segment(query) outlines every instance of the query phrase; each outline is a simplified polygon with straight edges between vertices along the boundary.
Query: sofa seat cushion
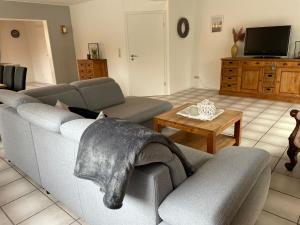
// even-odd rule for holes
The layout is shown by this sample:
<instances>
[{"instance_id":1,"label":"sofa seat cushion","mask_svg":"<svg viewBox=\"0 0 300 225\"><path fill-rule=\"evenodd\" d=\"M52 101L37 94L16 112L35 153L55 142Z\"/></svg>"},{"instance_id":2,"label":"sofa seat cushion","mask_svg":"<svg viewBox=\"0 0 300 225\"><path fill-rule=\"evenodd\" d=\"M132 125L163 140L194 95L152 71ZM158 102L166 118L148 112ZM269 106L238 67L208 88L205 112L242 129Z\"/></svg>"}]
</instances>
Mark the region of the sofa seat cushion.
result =
<instances>
[{"instance_id":1,"label":"sofa seat cushion","mask_svg":"<svg viewBox=\"0 0 300 225\"><path fill-rule=\"evenodd\" d=\"M255 185L261 175L269 166L270 155L266 152L258 149L232 147L223 150L212 159L206 162L195 174L190 177L167 197L159 207L159 214L163 221L173 225L180 225L184 224L195 225L226 225L231 224L232 220Z\"/></svg>"},{"instance_id":2,"label":"sofa seat cushion","mask_svg":"<svg viewBox=\"0 0 300 225\"><path fill-rule=\"evenodd\" d=\"M81 119L82 117L78 115L68 111L51 106L45 104L37 103L31 103L27 104L24 104L18 107L17 110L18 114L23 118L27 120L31 123L35 125L54 132L59 132L60 130L61 125L69 121L77 119Z\"/></svg>"},{"instance_id":3,"label":"sofa seat cushion","mask_svg":"<svg viewBox=\"0 0 300 225\"><path fill-rule=\"evenodd\" d=\"M16 92L9 90L0 90L0 102L4 103L6 105L15 109L17 109L17 107L23 104L32 103L40 103L40 101L38 99L34 98L22 93Z\"/></svg>"},{"instance_id":4,"label":"sofa seat cushion","mask_svg":"<svg viewBox=\"0 0 300 225\"><path fill-rule=\"evenodd\" d=\"M168 102L149 98L141 97L128 97L125 99L125 103L108 108L104 109L104 113L110 117L120 118L123 119L128 120L132 122L139 123L147 121L159 114L167 111L171 109L172 105Z\"/></svg>"},{"instance_id":5,"label":"sofa seat cushion","mask_svg":"<svg viewBox=\"0 0 300 225\"><path fill-rule=\"evenodd\" d=\"M74 107L87 108L87 106L84 101L82 97L75 87L72 86L67 84L58 84L60 85L55 85L39 88L28 90L22 91L22 93L26 94L33 97L37 98L43 102L44 103L50 105L55 106L58 100L71 107Z\"/></svg>"},{"instance_id":6,"label":"sofa seat cushion","mask_svg":"<svg viewBox=\"0 0 300 225\"><path fill-rule=\"evenodd\" d=\"M75 87L80 93L86 103L88 109L94 111L99 110L116 105L121 104L125 102L124 96L120 87L113 79L109 78L98 78L96 79L77 81L70 84Z\"/></svg>"}]
</instances>

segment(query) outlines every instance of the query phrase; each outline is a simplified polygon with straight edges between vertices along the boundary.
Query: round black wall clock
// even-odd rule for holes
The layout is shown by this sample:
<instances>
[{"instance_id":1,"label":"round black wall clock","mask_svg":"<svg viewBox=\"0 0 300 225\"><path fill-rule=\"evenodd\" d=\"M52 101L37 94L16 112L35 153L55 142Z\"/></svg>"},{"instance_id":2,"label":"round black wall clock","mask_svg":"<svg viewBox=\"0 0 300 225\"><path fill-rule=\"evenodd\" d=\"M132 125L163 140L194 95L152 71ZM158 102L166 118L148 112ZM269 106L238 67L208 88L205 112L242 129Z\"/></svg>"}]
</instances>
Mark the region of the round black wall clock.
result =
<instances>
[{"instance_id":1,"label":"round black wall clock","mask_svg":"<svg viewBox=\"0 0 300 225\"><path fill-rule=\"evenodd\" d=\"M14 29L11 31L11 36L14 38L19 38L20 36L20 32L18 30Z\"/></svg>"},{"instance_id":2,"label":"round black wall clock","mask_svg":"<svg viewBox=\"0 0 300 225\"><path fill-rule=\"evenodd\" d=\"M189 22L187 18L180 18L177 25L177 29L178 35L182 38L186 38L188 36L190 29L190 27Z\"/></svg>"}]
</instances>

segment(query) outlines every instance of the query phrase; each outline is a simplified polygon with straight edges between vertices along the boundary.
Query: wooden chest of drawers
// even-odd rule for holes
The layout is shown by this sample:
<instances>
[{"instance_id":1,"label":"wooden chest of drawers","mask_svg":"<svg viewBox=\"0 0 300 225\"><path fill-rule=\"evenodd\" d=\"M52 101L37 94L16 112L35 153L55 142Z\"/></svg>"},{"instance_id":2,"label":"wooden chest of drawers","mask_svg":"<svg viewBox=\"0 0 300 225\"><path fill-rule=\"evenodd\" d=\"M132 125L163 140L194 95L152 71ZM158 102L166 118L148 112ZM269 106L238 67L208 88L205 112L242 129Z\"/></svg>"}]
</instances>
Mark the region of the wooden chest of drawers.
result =
<instances>
[{"instance_id":1,"label":"wooden chest of drawers","mask_svg":"<svg viewBox=\"0 0 300 225\"><path fill-rule=\"evenodd\" d=\"M95 78L104 77L108 77L107 59L102 59L100 60L78 60L78 66L79 76L80 80L92 79Z\"/></svg>"},{"instance_id":2,"label":"wooden chest of drawers","mask_svg":"<svg viewBox=\"0 0 300 225\"><path fill-rule=\"evenodd\" d=\"M221 85L220 94L254 97L260 98L294 102L300 102L300 59L266 59L244 58L238 58L234 59L230 58L226 58L222 60Z\"/></svg>"}]
</instances>

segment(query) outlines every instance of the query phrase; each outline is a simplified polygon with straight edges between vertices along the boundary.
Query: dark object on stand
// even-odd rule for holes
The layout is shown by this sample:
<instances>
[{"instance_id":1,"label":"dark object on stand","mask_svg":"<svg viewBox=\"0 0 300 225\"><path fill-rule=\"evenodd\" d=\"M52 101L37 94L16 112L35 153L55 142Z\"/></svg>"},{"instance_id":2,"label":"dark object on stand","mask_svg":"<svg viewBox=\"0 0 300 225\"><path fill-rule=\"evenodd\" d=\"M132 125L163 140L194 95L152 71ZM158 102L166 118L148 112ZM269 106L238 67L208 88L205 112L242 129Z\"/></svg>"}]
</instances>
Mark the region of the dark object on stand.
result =
<instances>
[{"instance_id":1,"label":"dark object on stand","mask_svg":"<svg viewBox=\"0 0 300 225\"><path fill-rule=\"evenodd\" d=\"M296 119L296 126L289 138L289 148L287 152L288 155L290 159L290 163L286 163L285 165L287 169L287 170L292 171L294 171L293 170L297 164L297 156L300 151L300 134L299 130L300 126L300 112L297 110L292 110L290 113L290 115Z\"/></svg>"}]
</instances>

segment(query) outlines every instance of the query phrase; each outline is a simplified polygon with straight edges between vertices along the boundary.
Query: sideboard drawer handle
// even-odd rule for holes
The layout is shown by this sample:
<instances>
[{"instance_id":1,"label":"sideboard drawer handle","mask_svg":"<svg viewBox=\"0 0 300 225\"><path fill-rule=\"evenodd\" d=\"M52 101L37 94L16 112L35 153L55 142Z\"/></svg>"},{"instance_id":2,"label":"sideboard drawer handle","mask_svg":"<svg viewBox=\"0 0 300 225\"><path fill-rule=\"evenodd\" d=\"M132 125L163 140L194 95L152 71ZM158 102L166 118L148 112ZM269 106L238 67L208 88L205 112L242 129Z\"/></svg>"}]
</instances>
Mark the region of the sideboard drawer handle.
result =
<instances>
[{"instance_id":1,"label":"sideboard drawer handle","mask_svg":"<svg viewBox=\"0 0 300 225\"><path fill-rule=\"evenodd\" d=\"M229 80L233 79L231 78L233 77L228 77Z\"/></svg>"},{"instance_id":2,"label":"sideboard drawer handle","mask_svg":"<svg viewBox=\"0 0 300 225\"><path fill-rule=\"evenodd\" d=\"M257 65L261 63L260 62L256 62Z\"/></svg>"},{"instance_id":3,"label":"sideboard drawer handle","mask_svg":"<svg viewBox=\"0 0 300 225\"><path fill-rule=\"evenodd\" d=\"M284 66L287 66L287 63L283 63Z\"/></svg>"},{"instance_id":4,"label":"sideboard drawer handle","mask_svg":"<svg viewBox=\"0 0 300 225\"><path fill-rule=\"evenodd\" d=\"M229 64L233 64L234 63L230 61Z\"/></svg>"},{"instance_id":5,"label":"sideboard drawer handle","mask_svg":"<svg viewBox=\"0 0 300 225\"><path fill-rule=\"evenodd\" d=\"M229 70L229 72L233 72L233 70Z\"/></svg>"},{"instance_id":6,"label":"sideboard drawer handle","mask_svg":"<svg viewBox=\"0 0 300 225\"><path fill-rule=\"evenodd\" d=\"M274 76L270 74L270 75L267 76L270 77L270 78Z\"/></svg>"},{"instance_id":7,"label":"sideboard drawer handle","mask_svg":"<svg viewBox=\"0 0 300 225\"><path fill-rule=\"evenodd\" d=\"M269 88L267 88L267 91L271 91L271 89Z\"/></svg>"}]
</instances>

